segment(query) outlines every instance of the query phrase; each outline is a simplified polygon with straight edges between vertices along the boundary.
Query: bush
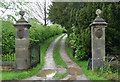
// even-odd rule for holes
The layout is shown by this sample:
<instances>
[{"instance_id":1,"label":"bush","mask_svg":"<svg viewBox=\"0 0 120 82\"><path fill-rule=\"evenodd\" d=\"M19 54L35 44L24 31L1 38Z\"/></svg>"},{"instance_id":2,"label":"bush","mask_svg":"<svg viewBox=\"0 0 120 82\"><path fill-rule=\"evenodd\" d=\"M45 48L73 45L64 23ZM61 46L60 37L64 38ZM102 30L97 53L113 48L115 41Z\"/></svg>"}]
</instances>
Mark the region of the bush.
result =
<instances>
[{"instance_id":1,"label":"bush","mask_svg":"<svg viewBox=\"0 0 120 82\"><path fill-rule=\"evenodd\" d=\"M95 70L95 71L98 76L102 76L109 80L118 80L118 69L113 69L113 66L112 68L109 62L105 62L103 66L101 66L96 69Z\"/></svg>"},{"instance_id":2,"label":"bush","mask_svg":"<svg viewBox=\"0 0 120 82\"><path fill-rule=\"evenodd\" d=\"M44 26L33 28L31 26L30 31L30 44L32 45L39 44L49 38L55 35L61 34L63 31L63 29L60 25L56 24L54 25L48 26Z\"/></svg>"},{"instance_id":3,"label":"bush","mask_svg":"<svg viewBox=\"0 0 120 82\"><path fill-rule=\"evenodd\" d=\"M14 50L15 46L15 31L14 27L11 22L6 21L2 21L2 53L5 54L9 53L13 53L15 49Z\"/></svg>"},{"instance_id":4,"label":"bush","mask_svg":"<svg viewBox=\"0 0 120 82\"><path fill-rule=\"evenodd\" d=\"M73 31L70 35L70 42L72 49L76 50L74 51L75 53L75 57L79 60L86 60L89 58L87 57L91 55L90 52L91 54L90 45L90 28L89 27L85 29L81 28L80 33L77 27L73 26L72 29Z\"/></svg>"},{"instance_id":5,"label":"bush","mask_svg":"<svg viewBox=\"0 0 120 82\"><path fill-rule=\"evenodd\" d=\"M106 29L106 54L115 55L120 55L120 48L119 43L120 45L120 38L119 40L120 35L120 31L114 28L108 27Z\"/></svg>"},{"instance_id":6,"label":"bush","mask_svg":"<svg viewBox=\"0 0 120 82\"><path fill-rule=\"evenodd\" d=\"M61 34L63 32L63 28L59 25L57 24L50 26L43 26L37 23L35 24L31 22L30 25L31 23L31 27L29 31L30 41L30 45L40 44L41 43L51 37L55 35ZM15 29L11 22L6 21L2 21L2 54L15 53Z\"/></svg>"}]
</instances>

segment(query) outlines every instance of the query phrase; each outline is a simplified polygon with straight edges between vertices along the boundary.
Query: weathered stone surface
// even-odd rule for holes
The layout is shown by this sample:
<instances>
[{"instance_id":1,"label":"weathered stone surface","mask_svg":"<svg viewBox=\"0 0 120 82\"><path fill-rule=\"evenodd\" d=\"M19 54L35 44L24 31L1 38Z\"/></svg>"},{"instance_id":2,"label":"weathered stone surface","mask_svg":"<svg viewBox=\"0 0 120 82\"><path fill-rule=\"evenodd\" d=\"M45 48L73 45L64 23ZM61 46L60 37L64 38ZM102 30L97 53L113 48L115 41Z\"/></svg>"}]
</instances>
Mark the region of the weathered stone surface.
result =
<instances>
[{"instance_id":1,"label":"weathered stone surface","mask_svg":"<svg viewBox=\"0 0 120 82\"><path fill-rule=\"evenodd\" d=\"M103 34L103 32L101 28L100 28L96 30L95 35L97 38L101 38Z\"/></svg>"},{"instance_id":2,"label":"weathered stone surface","mask_svg":"<svg viewBox=\"0 0 120 82\"><path fill-rule=\"evenodd\" d=\"M92 52L92 70L95 70L93 69L99 67L97 66L102 66L104 64L105 54L105 28L107 25L107 23L103 20L105 19L103 19L98 16L94 21L91 25L90 23L91 29L91 38Z\"/></svg>"},{"instance_id":3,"label":"weathered stone surface","mask_svg":"<svg viewBox=\"0 0 120 82\"><path fill-rule=\"evenodd\" d=\"M16 58L27 58L28 50L28 48L17 48L16 51Z\"/></svg>"},{"instance_id":4,"label":"weathered stone surface","mask_svg":"<svg viewBox=\"0 0 120 82\"><path fill-rule=\"evenodd\" d=\"M23 19L24 11L20 11L21 19L18 20L16 24L14 24L15 30L16 31L15 38L15 48L16 56L16 60L15 65L16 63L15 67L16 65L16 70L27 70L29 67L30 62L30 58L29 54L30 56L29 51L29 29L31 25L29 25L27 21L25 21L24 17Z\"/></svg>"},{"instance_id":5,"label":"weathered stone surface","mask_svg":"<svg viewBox=\"0 0 120 82\"><path fill-rule=\"evenodd\" d=\"M96 28L97 26L95 27L94 26L91 28L91 35L92 35L92 59L93 61L92 61L92 69L97 68L97 66L99 66L103 64L103 61L105 56L105 27L103 26L103 28L99 28L100 27ZM100 35L97 35L97 38L95 32L96 32L96 30L98 30L98 28L101 29L102 31L101 31L102 33ZM96 63L97 61L98 63ZM98 25L99 26L99 25ZM100 31L99 31L100 32ZM100 59L100 60L99 60Z\"/></svg>"},{"instance_id":6,"label":"weathered stone surface","mask_svg":"<svg viewBox=\"0 0 120 82\"><path fill-rule=\"evenodd\" d=\"M18 29L17 33L17 37L21 39L24 37L24 29Z\"/></svg>"},{"instance_id":7,"label":"weathered stone surface","mask_svg":"<svg viewBox=\"0 0 120 82\"><path fill-rule=\"evenodd\" d=\"M64 34L55 39L49 46L45 54L44 61L45 62L43 67L39 74L35 76L33 76L24 80L52 80L53 82L54 78L48 78L47 76L49 76L49 74L55 72L56 73L57 72L58 73L58 70L55 64L54 59L53 59L53 51L56 44L57 44L58 41ZM44 75L43 73L45 73ZM53 77L53 74L52 77ZM43 74L43 75L42 74Z\"/></svg>"},{"instance_id":8,"label":"weathered stone surface","mask_svg":"<svg viewBox=\"0 0 120 82\"><path fill-rule=\"evenodd\" d=\"M82 75L83 73L81 69L73 67L69 67L71 68L68 68L68 71L70 75Z\"/></svg>"},{"instance_id":9,"label":"weathered stone surface","mask_svg":"<svg viewBox=\"0 0 120 82\"><path fill-rule=\"evenodd\" d=\"M53 41L48 48L45 55L44 60L45 63L42 69L42 70L49 69L57 69L57 68L54 61L53 56L53 52L54 48L57 43L57 42L64 34L60 36Z\"/></svg>"},{"instance_id":10,"label":"weathered stone surface","mask_svg":"<svg viewBox=\"0 0 120 82\"><path fill-rule=\"evenodd\" d=\"M61 66L57 66L57 73L62 74L66 73L67 71L67 69Z\"/></svg>"},{"instance_id":11,"label":"weathered stone surface","mask_svg":"<svg viewBox=\"0 0 120 82\"><path fill-rule=\"evenodd\" d=\"M48 70L41 70L39 74L36 76L41 77L47 77L47 75L54 73L56 73L56 71L51 69L46 69Z\"/></svg>"},{"instance_id":12,"label":"weathered stone surface","mask_svg":"<svg viewBox=\"0 0 120 82\"><path fill-rule=\"evenodd\" d=\"M28 68L27 61L27 59L23 58L25 59L19 58L16 59L16 64L17 70L23 70Z\"/></svg>"},{"instance_id":13,"label":"weathered stone surface","mask_svg":"<svg viewBox=\"0 0 120 82\"><path fill-rule=\"evenodd\" d=\"M70 59L65 50L65 42L67 35L63 37L60 44L59 52L62 59L66 64L68 68L68 72L69 74L64 78L59 80L87 80L87 79L83 73L80 67L74 62Z\"/></svg>"}]
</instances>

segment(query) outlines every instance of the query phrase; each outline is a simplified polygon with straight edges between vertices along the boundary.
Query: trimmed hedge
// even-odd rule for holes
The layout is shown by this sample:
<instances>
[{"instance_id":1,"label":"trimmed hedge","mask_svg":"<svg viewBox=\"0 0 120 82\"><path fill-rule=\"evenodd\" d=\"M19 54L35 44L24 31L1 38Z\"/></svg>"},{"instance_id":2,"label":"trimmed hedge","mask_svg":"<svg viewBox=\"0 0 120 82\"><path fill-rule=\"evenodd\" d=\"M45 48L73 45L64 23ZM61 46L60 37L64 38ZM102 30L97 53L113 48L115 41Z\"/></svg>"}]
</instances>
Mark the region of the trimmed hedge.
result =
<instances>
[{"instance_id":1,"label":"trimmed hedge","mask_svg":"<svg viewBox=\"0 0 120 82\"><path fill-rule=\"evenodd\" d=\"M34 25L31 21L30 25L31 23L30 33L29 31L30 41L30 45L40 44L41 43L51 37L55 35L61 34L63 32L63 28L59 25L57 24L49 26L43 26L37 23L35 24ZM15 29L11 22L5 21L1 21L2 23L2 54L13 53L15 53Z\"/></svg>"},{"instance_id":2,"label":"trimmed hedge","mask_svg":"<svg viewBox=\"0 0 120 82\"><path fill-rule=\"evenodd\" d=\"M15 49L14 50L15 46L15 30L13 25L12 24L12 23L6 21L2 21L2 54L4 54L13 53Z\"/></svg>"},{"instance_id":3,"label":"trimmed hedge","mask_svg":"<svg viewBox=\"0 0 120 82\"><path fill-rule=\"evenodd\" d=\"M63 28L59 25L55 24L56 25L48 26L44 27L46 26L42 26L34 28L30 28L30 43L31 45L38 44L39 44L49 38L55 35L61 34L63 32Z\"/></svg>"}]
</instances>

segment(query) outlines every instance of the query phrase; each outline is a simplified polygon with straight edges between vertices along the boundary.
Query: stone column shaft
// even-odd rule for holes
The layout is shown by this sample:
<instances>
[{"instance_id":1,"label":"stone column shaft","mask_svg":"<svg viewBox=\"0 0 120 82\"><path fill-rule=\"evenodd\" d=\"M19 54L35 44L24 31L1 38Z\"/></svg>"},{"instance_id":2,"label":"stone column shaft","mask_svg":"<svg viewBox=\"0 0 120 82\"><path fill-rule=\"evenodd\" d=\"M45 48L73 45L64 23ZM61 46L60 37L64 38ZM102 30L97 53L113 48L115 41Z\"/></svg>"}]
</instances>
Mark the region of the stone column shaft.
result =
<instances>
[{"instance_id":1,"label":"stone column shaft","mask_svg":"<svg viewBox=\"0 0 120 82\"><path fill-rule=\"evenodd\" d=\"M91 40L92 54L92 70L96 69L98 67L103 65L104 64L105 56L105 28L107 25L108 24L104 21L105 20L99 17L101 16L99 16L101 12L101 11L99 8L96 12L97 16L98 15L96 19L94 20L92 24L90 24L91 28Z\"/></svg>"}]
</instances>

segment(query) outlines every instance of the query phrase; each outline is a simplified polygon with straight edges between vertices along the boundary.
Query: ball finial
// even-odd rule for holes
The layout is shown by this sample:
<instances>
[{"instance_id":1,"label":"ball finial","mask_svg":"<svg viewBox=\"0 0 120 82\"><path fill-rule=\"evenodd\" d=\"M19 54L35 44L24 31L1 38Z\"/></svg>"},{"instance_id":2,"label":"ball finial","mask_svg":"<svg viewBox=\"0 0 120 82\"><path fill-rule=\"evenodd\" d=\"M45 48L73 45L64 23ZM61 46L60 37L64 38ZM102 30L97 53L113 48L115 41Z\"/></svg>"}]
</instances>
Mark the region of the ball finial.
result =
<instances>
[{"instance_id":1,"label":"ball finial","mask_svg":"<svg viewBox=\"0 0 120 82\"><path fill-rule=\"evenodd\" d=\"M20 11L19 14L21 15L21 19L22 19L25 13L25 11Z\"/></svg>"},{"instance_id":2,"label":"ball finial","mask_svg":"<svg viewBox=\"0 0 120 82\"><path fill-rule=\"evenodd\" d=\"M99 9L98 10L97 8L96 13L99 18L102 11Z\"/></svg>"}]
</instances>

